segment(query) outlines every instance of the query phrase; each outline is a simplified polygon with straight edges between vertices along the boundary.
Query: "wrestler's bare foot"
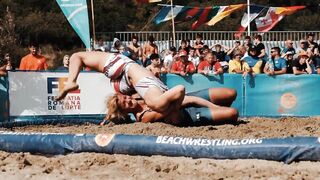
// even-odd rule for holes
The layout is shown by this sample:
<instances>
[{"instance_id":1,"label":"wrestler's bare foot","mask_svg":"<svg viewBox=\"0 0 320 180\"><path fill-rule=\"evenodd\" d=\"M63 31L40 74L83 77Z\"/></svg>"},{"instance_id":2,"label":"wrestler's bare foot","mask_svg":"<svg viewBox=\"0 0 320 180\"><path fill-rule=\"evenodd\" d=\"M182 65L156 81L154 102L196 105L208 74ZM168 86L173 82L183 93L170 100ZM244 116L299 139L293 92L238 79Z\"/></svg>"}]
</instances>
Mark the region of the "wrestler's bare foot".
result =
<instances>
[{"instance_id":1,"label":"wrestler's bare foot","mask_svg":"<svg viewBox=\"0 0 320 180\"><path fill-rule=\"evenodd\" d=\"M55 99L57 101L61 100L71 91L75 90L79 88L79 85L75 83L69 83L65 85L64 88Z\"/></svg>"}]
</instances>

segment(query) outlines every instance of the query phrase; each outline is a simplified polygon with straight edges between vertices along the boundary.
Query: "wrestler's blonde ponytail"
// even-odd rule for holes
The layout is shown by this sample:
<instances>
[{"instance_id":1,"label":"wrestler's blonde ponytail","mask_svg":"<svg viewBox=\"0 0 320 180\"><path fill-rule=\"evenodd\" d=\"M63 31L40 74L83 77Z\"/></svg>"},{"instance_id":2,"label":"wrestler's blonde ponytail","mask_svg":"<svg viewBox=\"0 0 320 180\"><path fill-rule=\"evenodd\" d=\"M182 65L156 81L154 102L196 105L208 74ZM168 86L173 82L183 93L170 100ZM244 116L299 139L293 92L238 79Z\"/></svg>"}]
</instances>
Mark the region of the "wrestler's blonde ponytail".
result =
<instances>
[{"instance_id":1,"label":"wrestler's blonde ponytail","mask_svg":"<svg viewBox=\"0 0 320 180\"><path fill-rule=\"evenodd\" d=\"M111 121L115 123L121 123L127 119L128 114L124 112L121 108L118 103L118 97L115 93L115 95L109 97L106 102L107 110L108 111L106 115L105 119Z\"/></svg>"}]
</instances>

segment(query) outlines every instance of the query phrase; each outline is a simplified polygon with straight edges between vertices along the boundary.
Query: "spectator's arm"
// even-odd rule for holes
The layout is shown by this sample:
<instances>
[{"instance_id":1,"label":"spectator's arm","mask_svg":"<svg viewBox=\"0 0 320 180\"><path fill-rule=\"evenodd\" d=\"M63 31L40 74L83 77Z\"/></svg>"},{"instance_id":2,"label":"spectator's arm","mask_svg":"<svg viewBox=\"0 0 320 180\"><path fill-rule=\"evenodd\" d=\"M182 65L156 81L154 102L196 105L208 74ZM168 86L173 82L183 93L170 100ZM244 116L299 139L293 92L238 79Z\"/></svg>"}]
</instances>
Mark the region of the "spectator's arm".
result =
<instances>
[{"instance_id":1,"label":"spectator's arm","mask_svg":"<svg viewBox=\"0 0 320 180\"><path fill-rule=\"evenodd\" d=\"M262 49L261 52L261 54L257 57L261 58L265 57L266 53L265 49Z\"/></svg>"},{"instance_id":2,"label":"spectator's arm","mask_svg":"<svg viewBox=\"0 0 320 180\"><path fill-rule=\"evenodd\" d=\"M208 74L208 73L207 69L206 71L203 65L202 64L201 62L198 66L197 73L198 73L206 75Z\"/></svg>"},{"instance_id":3,"label":"spectator's arm","mask_svg":"<svg viewBox=\"0 0 320 180\"><path fill-rule=\"evenodd\" d=\"M176 74L180 75L180 71L178 71L177 64L178 63L173 63L171 68L170 73L175 74Z\"/></svg>"},{"instance_id":4,"label":"spectator's arm","mask_svg":"<svg viewBox=\"0 0 320 180\"><path fill-rule=\"evenodd\" d=\"M306 64L307 66L306 70L308 74L312 74L312 70L310 64L312 60L311 59L307 59L309 60L306 60Z\"/></svg>"},{"instance_id":5,"label":"spectator's arm","mask_svg":"<svg viewBox=\"0 0 320 180\"><path fill-rule=\"evenodd\" d=\"M159 54L158 51L158 47L159 46L155 45L155 54Z\"/></svg>"},{"instance_id":6,"label":"spectator's arm","mask_svg":"<svg viewBox=\"0 0 320 180\"><path fill-rule=\"evenodd\" d=\"M219 67L216 71L217 74L223 74L223 70L221 66L220 69Z\"/></svg>"},{"instance_id":7,"label":"spectator's arm","mask_svg":"<svg viewBox=\"0 0 320 180\"><path fill-rule=\"evenodd\" d=\"M298 70L297 67L293 66L293 74L298 75L302 74L306 74L306 72Z\"/></svg>"},{"instance_id":8,"label":"spectator's arm","mask_svg":"<svg viewBox=\"0 0 320 180\"><path fill-rule=\"evenodd\" d=\"M270 73L269 72L269 62L267 62L264 67L263 72L266 74Z\"/></svg>"},{"instance_id":9,"label":"spectator's arm","mask_svg":"<svg viewBox=\"0 0 320 180\"><path fill-rule=\"evenodd\" d=\"M187 73L188 73L192 74L196 72L196 70L195 66L192 62L190 63L189 64L187 69Z\"/></svg>"},{"instance_id":10,"label":"spectator's arm","mask_svg":"<svg viewBox=\"0 0 320 180\"><path fill-rule=\"evenodd\" d=\"M282 68L282 69L278 71L274 71L274 74L277 75L286 74L287 68L286 67Z\"/></svg>"}]
</instances>

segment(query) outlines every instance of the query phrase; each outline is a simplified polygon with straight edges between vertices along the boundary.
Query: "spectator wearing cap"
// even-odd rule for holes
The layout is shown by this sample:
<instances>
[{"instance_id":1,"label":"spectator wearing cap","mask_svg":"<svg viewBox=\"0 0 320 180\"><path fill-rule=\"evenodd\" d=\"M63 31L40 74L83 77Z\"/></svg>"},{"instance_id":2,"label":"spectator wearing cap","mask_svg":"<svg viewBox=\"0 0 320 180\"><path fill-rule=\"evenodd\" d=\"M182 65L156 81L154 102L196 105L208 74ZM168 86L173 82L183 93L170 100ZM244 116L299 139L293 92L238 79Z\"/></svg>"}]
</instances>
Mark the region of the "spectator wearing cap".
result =
<instances>
[{"instance_id":1,"label":"spectator wearing cap","mask_svg":"<svg viewBox=\"0 0 320 180\"><path fill-rule=\"evenodd\" d=\"M293 72L295 75L306 74L311 74L312 72L312 70L310 64L311 63L310 56L305 52L301 52L299 55L299 57L297 59L293 60Z\"/></svg>"},{"instance_id":2,"label":"spectator wearing cap","mask_svg":"<svg viewBox=\"0 0 320 180\"><path fill-rule=\"evenodd\" d=\"M264 73L271 76L274 75L278 75L287 73L286 72L287 67L286 63L286 60L284 58L280 57L280 48L278 47L272 47L270 53L271 51L271 57L267 63L266 64L264 68Z\"/></svg>"},{"instance_id":3,"label":"spectator wearing cap","mask_svg":"<svg viewBox=\"0 0 320 180\"><path fill-rule=\"evenodd\" d=\"M204 60L200 62L199 66L198 64L198 70L197 68L198 73L200 73L206 75L212 74L215 75L219 74L223 74L223 70L220 63L218 62L214 53L210 52L208 52L204 58Z\"/></svg>"},{"instance_id":4,"label":"spectator wearing cap","mask_svg":"<svg viewBox=\"0 0 320 180\"><path fill-rule=\"evenodd\" d=\"M183 50L179 52L179 60L174 62L173 64L170 72L174 74L177 74L182 76L186 76L188 74L192 74L196 72L196 69L194 65L191 61L188 60L188 53L184 50Z\"/></svg>"},{"instance_id":5,"label":"spectator wearing cap","mask_svg":"<svg viewBox=\"0 0 320 180\"><path fill-rule=\"evenodd\" d=\"M293 69L292 67L293 63L294 55L292 51L288 51L284 56L285 61L286 59L287 72L285 73L289 74L293 74Z\"/></svg>"},{"instance_id":6,"label":"spectator wearing cap","mask_svg":"<svg viewBox=\"0 0 320 180\"><path fill-rule=\"evenodd\" d=\"M241 51L239 50L237 51L235 51L233 57L234 57L233 59L229 61L229 73L232 74L242 74L249 71L250 69L249 65L245 61L241 59L242 57L243 56Z\"/></svg>"},{"instance_id":7,"label":"spectator wearing cap","mask_svg":"<svg viewBox=\"0 0 320 180\"><path fill-rule=\"evenodd\" d=\"M262 61L257 55L257 51L256 46L253 45L249 48L248 55L243 57L242 59L246 61L244 62L247 62L250 68L250 71L249 69L248 73L252 73L253 75L258 74L262 73L261 72Z\"/></svg>"},{"instance_id":8,"label":"spectator wearing cap","mask_svg":"<svg viewBox=\"0 0 320 180\"><path fill-rule=\"evenodd\" d=\"M145 68L149 70L158 78L160 78L161 68L160 58L158 54L151 54L150 56L151 64Z\"/></svg>"},{"instance_id":9,"label":"spectator wearing cap","mask_svg":"<svg viewBox=\"0 0 320 180\"><path fill-rule=\"evenodd\" d=\"M35 43L31 43L29 46L29 54L25 56L22 58L20 63L19 70L47 70L48 68L45 57L41 55L40 54L40 50L39 45Z\"/></svg>"},{"instance_id":10,"label":"spectator wearing cap","mask_svg":"<svg viewBox=\"0 0 320 180\"><path fill-rule=\"evenodd\" d=\"M309 33L307 36L308 48L309 48L311 52L310 57L312 59L313 63L315 66L317 73L320 74L320 59L319 46L314 40L314 36L316 36L312 33Z\"/></svg>"},{"instance_id":11,"label":"spectator wearing cap","mask_svg":"<svg viewBox=\"0 0 320 180\"><path fill-rule=\"evenodd\" d=\"M172 45L169 49L169 50L168 54L164 56L163 64L163 68L168 72L170 72L172 65L176 58L176 53L177 55L176 48L173 46Z\"/></svg>"},{"instance_id":12,"label":"spectator wearing cap","mask_svg":"<svg viewBox=\"0 0 320 180\"><path fill-rule=\"evenodd\" d=\"M282 51L281 53L283 58L287 52L292 52L294 55L296 52L296 51L294 47L293 46L293 41L289 39L285 41L285 46Z\"/></svg>"}]
</instances>

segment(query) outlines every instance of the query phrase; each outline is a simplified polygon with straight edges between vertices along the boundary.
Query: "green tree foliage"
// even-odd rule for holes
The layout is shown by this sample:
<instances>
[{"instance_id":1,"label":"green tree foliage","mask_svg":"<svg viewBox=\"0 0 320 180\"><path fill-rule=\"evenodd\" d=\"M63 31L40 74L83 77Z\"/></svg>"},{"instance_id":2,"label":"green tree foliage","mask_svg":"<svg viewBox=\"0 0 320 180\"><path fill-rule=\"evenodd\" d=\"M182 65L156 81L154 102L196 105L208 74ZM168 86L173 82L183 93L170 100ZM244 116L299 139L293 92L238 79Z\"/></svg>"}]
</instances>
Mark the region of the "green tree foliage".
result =
<instances>
[{"instance_id":1,"label":"green tree foliage","mask_svg":"<svg viewBox=\"0 0 320 180\"><path fill-rule=\"evenodd\" d=\"M6 13L6 9L8 6L15 22L14 32L15 32L16 43L20 46L27 46L30 41L37 41L41 44L51 44L54 49L74 49L74 47L83 47L82 43L73 30L62 13L55 0L0 0L0 17L5 17ZM94 4L95 26L96 32L134 31L146 30L151 31L171 30L171 22L166 22L156 26L151 20L159 11L161 7L155 3L149 4L138 4L133 0L93 0ZM251 4L256 4L268 6L281 6L306 5L307 8L285 18L272 30L282 30L291 31L298 30L302 31L311 30L319 30L320 16L319 9L320 0L307 1L293 0L251 0ZM239 26L244 9L235 13L219 22L214 26L201 25L197 30L222 31L235 31ZM180 5L199 6L229 5L232 4L246 3L246 0L174 0L174 4ZM176 30L190 30L192 21L176 24ZM255 25L253 22L250 27L255 31ZM162 3L169 4L169 1L163 0ZM91 0L87 0L90 9L90 4ZM91 11L89 18L91 22ZM112 37L108 37L110 40Z\"/></svg>"},{"instance_id":2,"label":"green tree foliage","mask_svg":"<svg viewBox=\"0 0 320 180\"><path fill-rule=\"evenodd\" d=\"M16 36L15 29L14 17L9 8L7 6L4 17L1 19L0 20L0 58L3 58L4 53L8 53L13 54L14 51L17 46L17 40Z\"/></svg>"}]
</instances>

